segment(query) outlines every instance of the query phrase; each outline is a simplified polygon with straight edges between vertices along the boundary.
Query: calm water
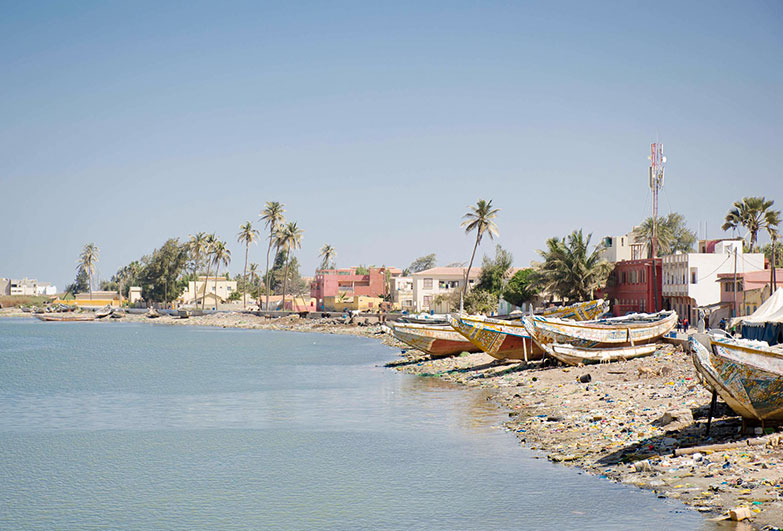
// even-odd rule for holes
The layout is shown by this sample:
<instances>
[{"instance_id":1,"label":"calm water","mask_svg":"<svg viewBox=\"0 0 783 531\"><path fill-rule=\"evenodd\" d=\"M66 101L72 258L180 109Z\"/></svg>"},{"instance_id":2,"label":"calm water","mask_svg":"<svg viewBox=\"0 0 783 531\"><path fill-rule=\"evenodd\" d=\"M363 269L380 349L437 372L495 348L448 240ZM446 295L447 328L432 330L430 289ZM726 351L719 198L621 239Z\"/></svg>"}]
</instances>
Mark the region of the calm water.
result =
<instances>
[{"instance_id":1,"label":"calm water","mask_svg":"<svg viewBox=\"0 0 783 531\"><path fill-rule=\"evenodd\" d=\"M351 337L114 323L44 323L32 320L0 320L0 528L296 528L515 529L700 528L702 518L675 503L657 499L652 493L616 485L532 458L508 433L496 428L503 418L477 393L379 367L395 354L375 341Z\"/></svg>"}]
</instances>

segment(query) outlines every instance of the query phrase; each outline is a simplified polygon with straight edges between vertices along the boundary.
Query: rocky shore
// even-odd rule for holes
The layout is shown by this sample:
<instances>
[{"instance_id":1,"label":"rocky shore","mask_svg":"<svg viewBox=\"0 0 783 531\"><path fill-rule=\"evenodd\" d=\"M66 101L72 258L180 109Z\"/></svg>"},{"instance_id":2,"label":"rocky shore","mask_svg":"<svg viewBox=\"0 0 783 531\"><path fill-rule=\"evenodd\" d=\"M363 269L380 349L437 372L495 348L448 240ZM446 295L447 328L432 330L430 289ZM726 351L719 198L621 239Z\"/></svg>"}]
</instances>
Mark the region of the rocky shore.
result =
<instances>
[{"instance_id":1,"label":"rocky shore","mask_svg":"<svg viewBox=\"0 0 783 531\"><path fill-rule=\"evenodd\" d=\"M654 356L622 362L581 367L565 367L540 363L501 363L482 353L434 359L406 347L382 332L380 326L347 324L338 319L302 319L294 315L271 320L244 313L227 313L181 318L168 316L150 319L143 315L128 315L120 320L178 326L210 326L370 336L402 351L401 358L386 365L396 370L482 389L509 414L506 427L515 433L522 444L535 451L535 456L581 469L590 474L656 492L659 496L678 499L710 518L721 519L737 508L751 517L737 528L780 529L783 524L783 431L743 427L741 420L720 403L708 437L704 432L711 395L700 383L689 356L681 348L662 343ZM30 316L12 309L0 310L0 316Z\"/></svg>"}]
</instances>

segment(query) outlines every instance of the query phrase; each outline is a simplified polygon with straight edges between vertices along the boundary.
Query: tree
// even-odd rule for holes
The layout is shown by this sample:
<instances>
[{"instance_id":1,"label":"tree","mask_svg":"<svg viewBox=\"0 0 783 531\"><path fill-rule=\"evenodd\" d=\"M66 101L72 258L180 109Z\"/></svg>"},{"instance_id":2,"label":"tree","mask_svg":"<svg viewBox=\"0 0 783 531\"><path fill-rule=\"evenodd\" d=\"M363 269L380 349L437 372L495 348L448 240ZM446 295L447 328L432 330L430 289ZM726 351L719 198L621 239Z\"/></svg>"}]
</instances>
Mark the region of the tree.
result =
<instances>
[{"instance_id":1,"label":"tree","mask_svg":"<svg viewBox=\"0 0 783 531\"><path fill-rule=\"evenodd\" d=\"M473 314L490 314L497 308L498 300L498 296L486 291L477 289L469 292L463 299L463 309L467 312ZM453 312L459 309L460 299L462 292L457 290L444 294L440 294L435 297L434 302L439 305L446 304L447 312Z\"/></svg>"},{"instance_id":2,"label":"tree","mask_svg":"<svg viewBox=\"0 0 783 531\"><path fill-rule=\"evenodd\" d=\"M92 277L95 272L95 266L98 261L99 255L99 248L93 243L89 243L84 246L79 259L77 267L77 271L79 270L84 271L88 278L88 283L90 295L90 299L92 299L93 285Z\"/></svg>"},{"instance_id":3,"label":"tree","mask_svg":"<svg viewBox=\"0 0 783 531\"><path fill-rule=\"evenodd\" d=\"M214 287L215 285L215 293L217 297L217 281L221 264L227 267L230 263L231 259L231 253L224 242L220 240L216 240L212 247L211 254L212 260L216 267Z\"/></svg>"},{"instance_id":4,"label":"tree","mask_svg":"<svg viewBox=\"0 0 783 531\"><path fill-rule=\"evenodd\" d=\"M509 281L502 293L502 298L514 306L520 307L525 303L529 303L533 301L538 292L534 284L535 274L533 268L527 268L516 272Z\"/></svg>"},{"instance_id":5,"label":"tree","mask_svg":"<svg viewBox=\"0 0 783 531\"><path fill-rule=\"evenodd\" d=\"M513 258L510 252L506 251L498 243L494 259L485 255L483 259L482 268L476 288L476 290L481 290L489 292L498 297L501 295L510 270Z\"/></svg>"},{"instance_id":6,"label":"tree","mask_svg":"<svg viewBox=\"0 0 783 531\"><path fill-rule=\"evenodd\" d=\"M168 302L175 299L181 295L185 288L185 281L182 277L187 265L189 244L181 244L177 238L170 238L159 248L154 250L152 254L142 258L142 267L138 274L137 280L142 287L144 297L147 301L156 302Z\"/></svg>"},{"instance_id":7,"label":"tree","mask_svg":"<svg viewBox=\"0 0 783 531\"><path fill-rule=\"evenodd\" d=\"M356 267L355 271L357 275L367 275L370 273L370 269L366 266L362 264L360 264L360 265Z\"/></svg>"},{"instance_id":8,"label":"tree","mask_svg":"<svg viewBox=\"0 0 783 531\"><path fill-rule=\"evenodd\" d=\"M666 217L659 217L656 226L657 254L662 255L672 254L678 251L685 252L691 251L696 241L696 234L686 227L684 217L678 213L671 213ZM648 258L652 258L652 246L653 220L650 216L637 228L636 233L637 237L644 241L647 246Z\"/></svg>"},{"instance_id":9,"label":"tree","mask_svg":"<svg viewBox=\"0 0 783 531\"><path fill-rule=\"evenodd\" d=\"M273 243L276 247L276 256L280 248L277 245L277 234L279 229L285 221L284 215L285 211L283 204L276 201L268 201L260 214L260 219L264 222L265 226L269 231L268 243L268 247L266 255L266 270L265 277L266 299L266 308L269 308L270 279L269 274L269 256Z\"/></svg>"},{"instance_id":10,"label":"tree","mask_svg":"<svg viewBox=\"0 0 783 531\"><path fill-rule=\"evenodd\" d=\"M604 285L612 266L600 256L604 245L598 245L590 252L589 248L592 233L585 239L581 229L562 239L557 237L549 238L546 243L548 249L537 251L545 261L536 265L534 288L555 294L565 299L575 301L592 300L594 291Z\"/></svg>"},{"instance_id":11,"label":"tree","mask_svg":"<svg viewBox=\"0 0 783 531\"><path fill-rule=\"evenodd\" d=\"M436 253L430 253L432 254L425 255L414 260L403 273L404 276L409 276L410 274L415 273L429 269L435 267L436 263Z\"/></svg>"},{"instance_id":12,"label":"tree","mask_svg":"<svg viewBox=\"0 0 783 531\"><path fill-rule=\"evenodd\" d=\"M285 273L283 281L283 298L282 300L283 310L285 310L285 304L287 284L289 268L293 251L301 247L301 242L303 231L299 228L295 222L290 222L279 229L276 244L279 249L284 250L288 258L286 262Z\"/></svg>"},{"instance_id":13,"label":"tree","mask_svg":"<svg viewBox=\"0 0 783 531\"><path fill-rule=\"evenodd\" d=\"M66 286L65 291L66 294L71 293L74 297L78 293L86 291L89 289L89 279L85 271L81 268L77 268L77 274L75 278L74 282Z\"/></svg>"},{"instance_id":14,"label":"tree","mask_svg":"<svg viewBox=\"0 0 783 531\"><path fill-rule=\"evenodd\" d=\"M493 220L501 209L492 207L492 200L486 201L480 198L475 205L469 205L469 210L463 217L464 221L460 224L465 230L465 234L476 231L476 239L465 276L465 283L463 287L463 297L467 292L469 276L470 272L477 248L481 242L482 238L486 234L492 239L498 235L498 230L496 225Z\"/></svg>"},{"instance_id":15,"label":"tree","mask_svg":"<svg viewBox=\"0 0 783 531\"><path fill-rule=\"evenodd\" d=\"M334 260L337 254L336 249L332 246L328 244L324 244L320 250L319 256L322 258L319 268L320 270L333 269L335 268L335 264Z\"/></svg>"},{"instance_id":16,"label":"tree","mask_svg":"<svg viewBox=\"0 0 783 531\"><path fill-rule=\"evenodd\" d=\"M207 253L208 241L208 235L204 232L199 232L194 235L191 235L187 244L187 248L189 255L189 259L191 263L194 281L197 281L198 277L198 272Z\"/></svg>"},{"instance_id":17,"label":"tree","mask_svg":"<svg viewBox=\"0 0 783 531\"><path fill-rule=\"evenodd\" d=\"M256 263L251 263L248 270L250 275L250 284L252 287L251 292L251 296L256 300L259 298L258 287L259 278L258 273L258 269L259 265Z\"/></svg>"},{"instance_id":18,"label":"tree","mask_svg":"<svg viewBox=\"0 0 783 531\"><path fill-rule=\"evenodd\" d=\"M777 233L777 228L781 222L781 212L778 210L771 210L774 200L766 200L765 197L746 197L741 201L734 202L733 207L727 214L723 225L722 230L736 229L741 226L746 228L750 236L750 246L749 251L753 253L757 240L757 235L760 230L767 230L770 234Z\"/></svg>"},{"instance_id":19,"label":"tree","mask_svg":"<svg viewBox=\"0 0 783 531\"><path fill-rule=\"evenodd\" d=\"M202 301L201 305L204 310L207 285L209 276L212 259L212 255L214 246L217 241L216 233L211 233L206 236L206 242L204 248L204 254L206 259L207 267L206 276L203 284L202 291ZM194 284L194 290L196 285Z\"/></svg>"},{"instance_id":20,"label":"tree","mask_svg":"<svg viewBox=\"0 0 783 531\"><path fill-rule=\"evenodd\" d=\"M248 259L249 245L257 240L259 236L259 231L253 228L251 222L249 221L240 227L240 231L237 235L237 241L240 243L244 243L246 248L243 272L243 285L247 283L247 271ZM243 289L243 308L246 308L246 289Z\"/></svg>"}]
</instances>

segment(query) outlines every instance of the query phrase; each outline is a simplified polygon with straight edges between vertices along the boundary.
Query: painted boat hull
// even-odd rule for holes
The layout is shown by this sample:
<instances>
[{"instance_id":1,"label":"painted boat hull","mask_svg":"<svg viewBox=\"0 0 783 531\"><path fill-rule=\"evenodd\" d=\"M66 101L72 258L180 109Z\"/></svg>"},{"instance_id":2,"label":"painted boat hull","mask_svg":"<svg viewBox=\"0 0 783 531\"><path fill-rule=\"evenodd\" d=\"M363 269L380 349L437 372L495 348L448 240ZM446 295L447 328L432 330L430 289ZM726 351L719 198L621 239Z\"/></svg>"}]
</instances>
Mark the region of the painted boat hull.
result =
<instances>
[{"instance_id":1,"label":"painted boat hull","mask_svg":"<svg viewBox=\"0 0 783 531\"><path fill-rule=\"evenodd\" d=\"M651 343L642 345L621 347L603 348L582 348L568 344L549 343L542 345L544 350L551 356L569 365L577 365L595 363L602 363L636 358L651 355L657 350L657 344Z\"/></svg>"},{"instance_id":2,"label":"painted boat hull","mask_svg":"<svg viewBox=\"0 0 783 531\"><path fill-rule=\"evenodd\" d=\"M477 347L494 358L502 360L534 360L542 358L544 352L533 340L519 321L505 321L488 318L481 316L449 316L449 322L451 326Z\"/></svg>"},{"instance_id":3,"label":"painted boat hull","mask_svg":"<svg viewBox=\"0 0 783 531\"><path fill-rule=\"evenodd\" d=\"M672 330L677 323L677 314L671 310L655 314L582 322L538 316L527 316L522 319L527 331L539 345L554 343L572 344L582 348L619 347L634 346L654 342Z\"/></svg>"},{"instance_id":4,"label":"painted boat hull","mask_svg":"<svg viewBox=\"0 0 783 531\"><path fill-rule=\"evenodd\" d=\"M464 352L478 352L481 350L465 338L458 332L449 326L443 326L407 323L390 323L388 328L394 337L414 348L436 357L450 356Z\"/></svg>"},{"instance_id":5,"label":"painted boat hull","mask_svg":"<svg viewBox=\"0 0 783 531\"><path fill-rule=\"evenodd\" d=\"M53 322L78 322L91 321L95 320L95 316L77 315L63 315L41 314L35 314L35 317L42 321Z\"/></svg>"},{"instance_id":6,"label":"painted boat hull","mask_svg":"<svg viewBox=\"0 0 783 531\"><path fill-rule=\"evenodd\" d=\"M783 421L783 352L775 352L770 349L758 348L740 344L732 339L721 339L702 334L697 337L691 336L689 345L694 366L702 378L702 382L708 389L716 391L731 409L743 418L761 421Z\"/></svg>"},{"instance_id":7,"label":"painted boat hull","mask_svg":"<svg viewBox=\"0 0 783 531\"><path fill-rule=\"evenodd\" d=\"M578 321L583 321L595 319L604 314L609 310L609 302L602 299L598 299L593 301L588 301L576 303L565 307L553 308L544 310L539 314L545 317L565 319L572 319Z\"/></svg>"}]
</instances>

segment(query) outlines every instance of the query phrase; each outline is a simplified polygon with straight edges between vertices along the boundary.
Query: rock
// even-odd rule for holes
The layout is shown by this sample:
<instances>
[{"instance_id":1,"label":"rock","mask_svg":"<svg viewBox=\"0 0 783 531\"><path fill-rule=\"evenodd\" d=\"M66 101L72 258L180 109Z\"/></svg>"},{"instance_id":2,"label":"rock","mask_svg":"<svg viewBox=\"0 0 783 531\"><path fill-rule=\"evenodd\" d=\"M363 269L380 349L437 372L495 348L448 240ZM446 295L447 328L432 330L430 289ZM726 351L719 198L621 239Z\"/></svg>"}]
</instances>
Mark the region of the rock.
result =
<instances>
[{"instance_id":1,"label":"rock","mask_svg":"<svg viewBox=\"0 0 783 531\"><path fill-rule=\"evenodd\" d=\"M666 412L660 417L651 423L654 425L661 426L661 427L665 426L669 424L675 420L674 416L668 412Z\"/></svg>"},{"instance_id":2,"label":"rock","mask_svg":"<svg viewBox=\"0 0 783 531\"><path fill-rule=\"evenodd\" d=\"M652 422L652 424L661 427L665 426L675 421L688 422L688 423L692 422L693 418L691 412L688 410L678 410L663 413L659 418Z\"/></svg>"},{"instance_id":3,"label":"rock","mask_svg":"<svg viewBox=\"0 0 783 531\"><path fill-rule=\"evenodd\" d=\"M642 461L635 463L634 468L635 472L652 472L653 468L649 461L644 460L646 461Z\"/></svg>"},{"instance_id":4,"label":"rock","mask_svg":"<svg viewBox=\"0 0 783 531\"><path fill-rule=\"evenodd\" d=\"M677 444L678 440L674 438L670 437L664 437L662 440L662 444L665 446L672 446L676 444Z\"/></svg>"}]
</instances>

